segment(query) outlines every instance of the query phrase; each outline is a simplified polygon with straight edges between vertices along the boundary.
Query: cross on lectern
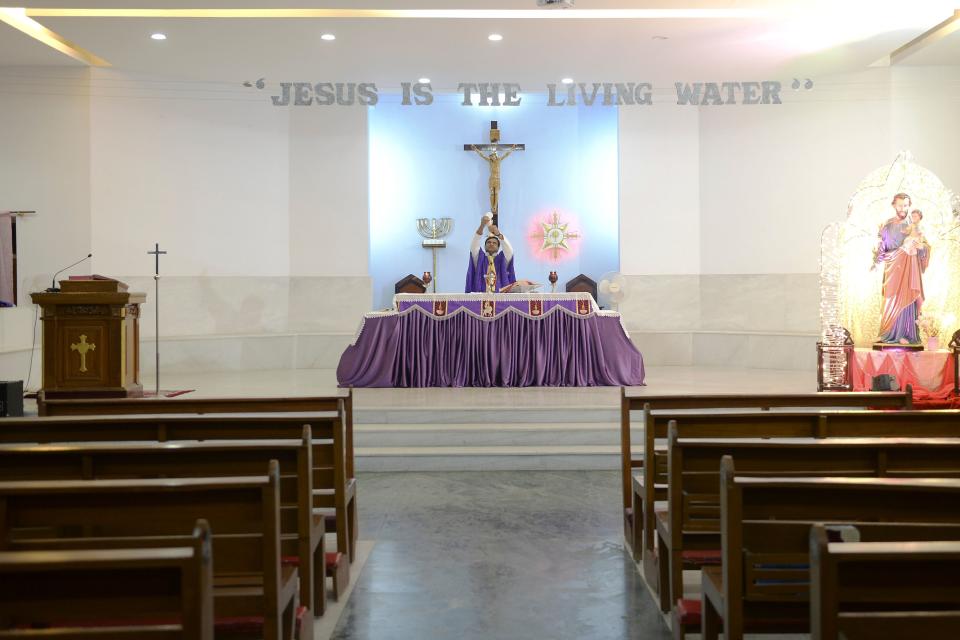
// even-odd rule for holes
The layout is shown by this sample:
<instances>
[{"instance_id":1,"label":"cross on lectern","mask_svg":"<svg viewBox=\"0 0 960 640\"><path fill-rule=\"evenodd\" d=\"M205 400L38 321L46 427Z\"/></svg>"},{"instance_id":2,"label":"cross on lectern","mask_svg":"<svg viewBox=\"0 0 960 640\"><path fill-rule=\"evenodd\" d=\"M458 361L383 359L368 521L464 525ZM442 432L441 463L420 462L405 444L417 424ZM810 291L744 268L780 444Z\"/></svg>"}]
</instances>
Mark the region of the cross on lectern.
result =
<instances>
[{"instance_id":1,"label":"cross on lectern","mask_svg":"<svg viewBox=\"0 0 960 640\"><path fill-rule=\"evenodd\" d=\"M515 150L525 150L525 144L500 144L500 132L497 125L497 121L491 121L491 126L489 134L490 142L479 144L464 144L464 151L474 151L489 164L490 174L488 184L490 199L490 210L493 215L493 224L498 225L499 194L501 185L500 176L500 163Z\"/></svg>"},{"instance_id":2,"label":"cross on lectern","mask_svg":"<svg viewBox=\"0 0 960 640\"><path fill-rule=\"evenodd\" d=\"M86 355L88 351L94 351L97 346L93 343L87 343L87 337L84 333L79 336L79 342L70 345L70 349L79 353L81 359L81 363L79 369L80 372L87 372L88 370L86 366Z\"/></svg>"}]
</instances>

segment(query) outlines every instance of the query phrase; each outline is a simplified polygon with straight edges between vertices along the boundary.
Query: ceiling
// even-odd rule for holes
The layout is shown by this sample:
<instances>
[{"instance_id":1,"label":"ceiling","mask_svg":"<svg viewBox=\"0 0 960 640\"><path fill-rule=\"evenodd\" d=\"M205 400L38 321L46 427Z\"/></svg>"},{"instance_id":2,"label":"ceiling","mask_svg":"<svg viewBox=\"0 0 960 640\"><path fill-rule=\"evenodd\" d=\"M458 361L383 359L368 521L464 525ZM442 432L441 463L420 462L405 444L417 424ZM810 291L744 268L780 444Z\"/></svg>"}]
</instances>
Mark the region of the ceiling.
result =
<instances>
[{"instance_id":1,"label":"ceiling","mask_svg":"<svg viewBox=\"0 0 960 640\"><path fill-rule=\"evenodd\" d=\"M321 17L297 18L179 17L93 17L35 16L36 21L72 43L108 61L114 69L184 80L234 82L265 77L270 81L371 81L386 89L427 75L436 89L455 89L459 82L518 82L526 89L568 77L581 81L651 82L670 88L673 81L813 78L865 69L951 16L960 0L928 0L909 3L880 0L685 0L680 11L671 17L621 13L626 10L678 9L675 1L577 0L575 10L537 9L535 0L422 0L415 2L360 0L353 2L214 0L191 2L25 0L15 4L26 8L179 9L331 8L389 10L487 10L479 17L444 14L440 17ZM86 66L0 22L0 66ZM952 33L919 47L901 62L912 65L960 65L960 33ZM148 37L159 30L169 38L156 43ZM328 32L337 35L334 42L323 42L318 36ZM488 42L488 33L502 33L502 42Z\"/></svg>"}]
</instances>

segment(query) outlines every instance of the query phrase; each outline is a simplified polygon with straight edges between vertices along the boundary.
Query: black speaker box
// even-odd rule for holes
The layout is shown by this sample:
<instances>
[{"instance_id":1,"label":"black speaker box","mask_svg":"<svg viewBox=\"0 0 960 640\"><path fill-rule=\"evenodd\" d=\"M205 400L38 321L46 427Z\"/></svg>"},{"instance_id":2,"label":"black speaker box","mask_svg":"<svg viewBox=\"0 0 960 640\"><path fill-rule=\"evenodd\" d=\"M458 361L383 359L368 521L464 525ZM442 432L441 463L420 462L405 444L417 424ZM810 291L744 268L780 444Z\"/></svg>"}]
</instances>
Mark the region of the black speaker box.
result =
<instances>
[{"instance_id":1,"label":"black speaker box","mask_svg":"<svg viewBox=\"0 0 960 640\"><path fill-rule=\"evenodd\" d=\"M0 381L0 417L23 417L23 381Z\"/></svg>"}]
</instances>

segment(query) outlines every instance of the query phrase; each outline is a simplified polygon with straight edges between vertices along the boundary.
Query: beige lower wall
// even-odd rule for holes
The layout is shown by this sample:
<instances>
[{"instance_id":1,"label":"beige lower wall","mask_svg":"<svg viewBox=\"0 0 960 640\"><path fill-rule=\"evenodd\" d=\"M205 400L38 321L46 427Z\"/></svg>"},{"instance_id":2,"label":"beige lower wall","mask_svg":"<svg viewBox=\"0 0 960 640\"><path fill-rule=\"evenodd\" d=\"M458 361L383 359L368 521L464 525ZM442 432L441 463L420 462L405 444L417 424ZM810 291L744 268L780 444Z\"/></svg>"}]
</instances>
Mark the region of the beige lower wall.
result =
<instances>
[{"instance_id":1,"label":"beige lower wall","mask_svg":"<svg viewBox=\"0 0 960 640\"><path fill-rule=\"evenodd\" d=\"M648 366L720 366L775 369L816 370L816 341L819 330L819 276L815 274L749 274L745 275L669 275L627 276L628 297L620 306L625 325Z\"/></svg>"}]
</instances>

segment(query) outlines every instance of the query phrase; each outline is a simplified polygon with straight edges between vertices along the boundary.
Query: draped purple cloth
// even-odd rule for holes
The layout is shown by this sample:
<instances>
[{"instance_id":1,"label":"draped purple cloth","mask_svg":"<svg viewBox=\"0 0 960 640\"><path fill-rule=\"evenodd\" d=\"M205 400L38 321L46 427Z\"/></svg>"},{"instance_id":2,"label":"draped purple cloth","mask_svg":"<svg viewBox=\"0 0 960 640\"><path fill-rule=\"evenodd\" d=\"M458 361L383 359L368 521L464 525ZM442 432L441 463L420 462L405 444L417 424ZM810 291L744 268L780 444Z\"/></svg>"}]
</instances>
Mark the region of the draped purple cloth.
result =
<instances>
[{"instance_id":1,"label":"draped purple cloth","mask_svg":"<svg viewBox=\"0 0 960 640\"><path fill-rule=\"evenodd\" d=\"M407 313L368 316L356 343L348 347L342 356L337 371L339 386L370 387L515 387L538 386L642 386L645 374L641 355L625 333L617 315L599 315L577 316L559 311L539 318L530 318L518 313L505 313L493 319L481 319L465 312L441 319L416 310Z\"/></svg>"}]
</instances>

